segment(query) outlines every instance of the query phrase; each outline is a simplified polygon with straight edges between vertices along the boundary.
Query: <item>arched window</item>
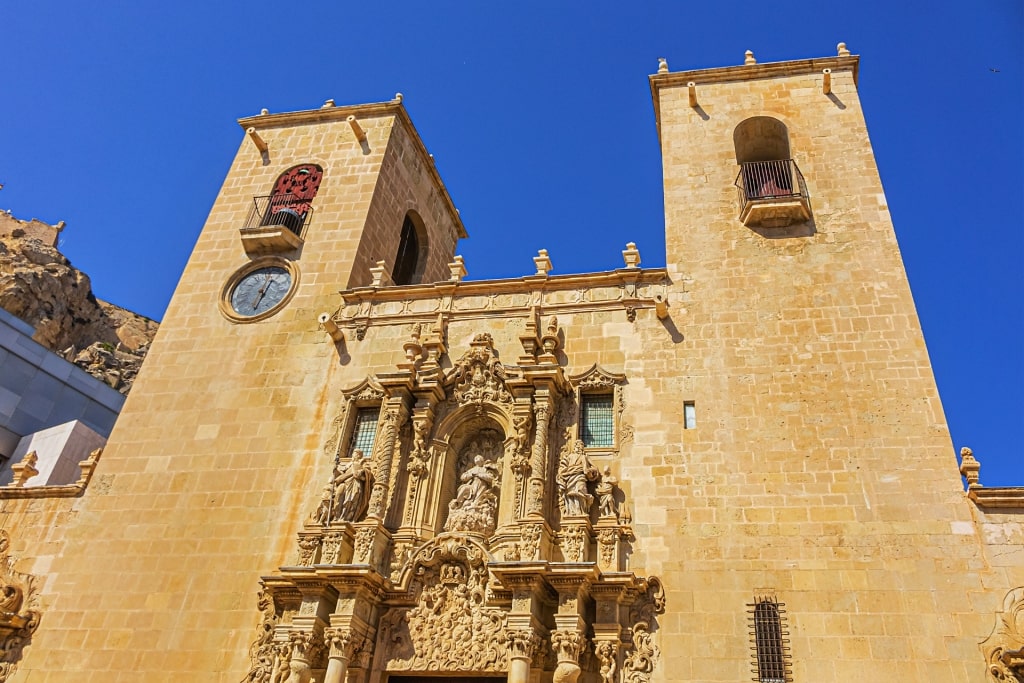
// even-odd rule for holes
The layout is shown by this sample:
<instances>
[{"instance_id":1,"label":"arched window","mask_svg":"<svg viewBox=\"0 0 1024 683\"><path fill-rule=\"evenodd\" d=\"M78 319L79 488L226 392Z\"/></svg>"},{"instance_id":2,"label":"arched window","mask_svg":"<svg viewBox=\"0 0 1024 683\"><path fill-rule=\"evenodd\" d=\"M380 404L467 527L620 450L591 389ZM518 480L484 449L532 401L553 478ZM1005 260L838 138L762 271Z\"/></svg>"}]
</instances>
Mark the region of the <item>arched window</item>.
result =
<instances>
[{"instance_id":1,"label":"arched window","mask_svg":"<svg viewBox=\"0 0 1024 683\"><path fill-rule=\"evenodd\" d=\"M777 119L766 116L756 116L742 121L734 130L734 143L736 159L741 168L734 183L739 190L741 203L741 220L748 225L761 225L765 227L779 227L810 218L810 209L804 179L791 155L789 136L786 125Z\"/></svg>"},{"instance_id":2,"label":"arched window","mask_svg":"<svg viewBox=\"0 0 1024 683\"><path fill-rule=\"evenodd\" d=\"M419 282L423 274L426 249L425 235L414 213L409 211L404 218L399 246L395 261L392 279L396 285L407 285Z\"/></svg>"},{"instance_id":3,"label":"arched window","mask_svg":"<svg viewBox=\"0 0 1024 683\"><path fill-rule=\"evenodd\" d=\"M312 202L318 191L324 171L318 164L301 164L288 169L278 177L268 198L263 216L262 225L283 225L297 235L301 235L302 230L307 218L312 211Z\"/></svg>"}]
</instances>

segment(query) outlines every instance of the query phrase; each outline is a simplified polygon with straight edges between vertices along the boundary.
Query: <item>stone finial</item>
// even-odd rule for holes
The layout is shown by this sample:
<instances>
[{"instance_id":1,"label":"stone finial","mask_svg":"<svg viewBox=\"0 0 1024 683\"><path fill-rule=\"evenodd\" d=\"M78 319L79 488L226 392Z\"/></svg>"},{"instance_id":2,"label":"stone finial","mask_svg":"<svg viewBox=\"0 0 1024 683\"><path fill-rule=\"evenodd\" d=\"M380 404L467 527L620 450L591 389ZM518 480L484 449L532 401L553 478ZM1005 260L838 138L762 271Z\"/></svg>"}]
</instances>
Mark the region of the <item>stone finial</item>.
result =
<instances>
[{"instance_id":1,"label":"stone finial","mask_svg":"<svg viewBox=\"0 0 1024 683\"><path fill-rule=\"evenodd\" d=\"M753 65L757 63L754 54L751 50L747 50L745 53L744 65Z\"/></svg>"},{"instance_id":2,"label":"stone finial","mask_svg":"<svg viewBox=\"0 0 1024 683\"><path fill-rule=\"evenodd\" d=\"M386 260L377 261L376 266L370 268L371 278L371 287L376 288L393 285L391 278L387 273Z\"/></svg>"},{"instance_id":3,"label":"stone finial","mask_svg":"<svg viewBox=\"0 0 1024 683\"><path fill-rule=\"evenodd\" d=\"M982 486L979 482L980 466L980 462L974 458L972 450L968 447L963 447L960 452L961 458L961 464L959 470L961 474L966 480L968 484L968 488L976 488Z\"/></svg>"},{"instance_id":4,"label":"stone finial","mask_svg":"<svg viewBox=\"0 0 1024 683\"><path fill-rule=\"evenodd\" d=\"M20 488L25 486L26 482L33 477L39 474L39 471L35 468L38 458L36 451L29 451L19 463L12 465L11 469L14 473L14 480L7 486Z\"/></svg>"},{"instance_id":5,"label":"stone finial","mask_svg":"<svg viewBox=\"0 0 1024 683\"><path fill-rule=\"evenodd\" d=\"M335 107L335 100L333 99L327 99L321 107L322 108L331 108Z\"/></svg>"},{"instance_id":6,"label":"stone finial","mask_svg":"<svg viewBox=\"0 0 1024 683\"><path fill-rule=\"evenodd\" d=\"M536 268L536 276L547 276L552 268L552 263L548 255L548 251L545 249L540 249L537 256L533 258Z\"/></svg>"},{"instance_id":7,"label":"stone finial","mask_svg":"<svg viewBox=\"0 0 1024 683\"><path fill-rule=\"evenodd\" d=\"M840 57L847 57L851 54L847 47L845 42L840 42L837 46L837 55Z\"/></svg>"},{"instance_id":8,"label":"stone finial","mask_svg":"<svg viewBox=\"0 0 1024 683\"><path fill-rule=\"evenodd\" d=\"M658 57L658 64L659 62L657 73L669 73L669 68L667 63L667 59L663 57Z\"/></svg>"},{"instance_id":9,"label":"stone finial","mask_svg":"<svg viewBox=\"0 0 1024 683\"><path fill-rule=\"evenodd\" d=\"M453 261L448 264L450 272L450 281L457 283L461 281L467 274L467 270L464 263L464 257L460 255L455 255Z\"/></svg>"},{"instance_id":10,"label":"stone finial","mask_svg":"<svg viewBox=\"0 0 1024 683\"><path fill-rule=\"evenodd\" d=\"M404 95L399 92L395 94L394 99L397 103L402 103L404 99Z\"/></svg>"},{"instance_id":11,"label":"stone finial","mask_svg":"<svg viewBox=\"0 0 1024 683\"><path fill-rule=\"evenodd\" d=\"M97 465L100 457L103 451L103 447L99 447L91 452L87 459L80 461L79 466L81 471L81 475L76 485L84 487L88 484Z\"/></svg>"},{"instance_id":12,"label":"stone finial","mask_svg":"<svg viewBox=\"0 0 1024 683\"><path fill-rule=\"evenodd\" d=\"M638 268L641 262L640 253L635 243L631 242L626 244L626 249L622 251L622 254L626 268Z\"/></svg>"},{"instance_id":13,"label":"stone finial","mask_svg":"<svg viewBox=\"0 0 1024 683\"><path fill-rule=\"evenodd\" d=\"M262 108L260 112L260 115L268 115L269 113L269 109L265 108Z\"/></svg>"}]
</instances>

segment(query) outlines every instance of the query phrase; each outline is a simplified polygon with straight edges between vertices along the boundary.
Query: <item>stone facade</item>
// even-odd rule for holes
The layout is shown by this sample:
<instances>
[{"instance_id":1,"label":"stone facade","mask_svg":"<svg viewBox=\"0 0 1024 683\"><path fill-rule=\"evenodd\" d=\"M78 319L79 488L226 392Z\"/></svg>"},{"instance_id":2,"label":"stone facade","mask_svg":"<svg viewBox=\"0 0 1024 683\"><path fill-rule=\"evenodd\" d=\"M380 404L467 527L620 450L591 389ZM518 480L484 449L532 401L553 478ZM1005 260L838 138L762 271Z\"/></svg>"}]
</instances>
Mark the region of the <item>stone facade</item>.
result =
<instances>
[{"instance_id":1,"label":"stone facade","mask_svg":"<svg viewBox=\"0 0 1024 683\"><path fill-rule=\"evenodd\" d=\"M842 47L836 58L767 64L673 73L665 65L650 79L664 161L668 266L647 269L635 244L625 244L622 269L556 277L543 250L521 279L468 281L454 246L466 231L400 101L243 118L245 137L91 483L78 498L0 493L18 571L46 580L33 594L34 629L19 640L13 681L207 680L258 683L410 681L426 675L475 680L620 682L780 680L978 681L1021 676L1022 489L1004 490L998 509L985 510L964 492L856 94L857 60ZM252 208L282 174L304 163L323 168L323 181L295 220ZM391 286L392 275L411 257L414 285Z\"/></svg>"}]
</instances>

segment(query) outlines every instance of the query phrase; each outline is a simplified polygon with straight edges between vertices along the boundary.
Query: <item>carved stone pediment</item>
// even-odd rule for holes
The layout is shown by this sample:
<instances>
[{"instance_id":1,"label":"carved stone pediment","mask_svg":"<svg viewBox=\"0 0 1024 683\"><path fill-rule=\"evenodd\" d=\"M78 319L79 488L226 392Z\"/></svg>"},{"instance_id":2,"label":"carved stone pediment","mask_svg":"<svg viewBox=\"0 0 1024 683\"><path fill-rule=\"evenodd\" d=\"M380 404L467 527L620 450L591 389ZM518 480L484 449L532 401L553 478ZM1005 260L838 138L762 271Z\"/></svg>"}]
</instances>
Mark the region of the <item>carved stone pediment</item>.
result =
<instances>
[{"instance_id":1,"label":"carved stone pediment","mask_svg":"<svg viewBox=\"0 0 1024 683\"><path fill-rule=\"evenodd\" d=\"M508 646L505 631L505 611L486 605L488 577L487 561L491 559L485 548L472 538L459 534L443 534L418 549L402 579L413 605L391 607L380 620L377 651L382 658L378 668L391 671L501 672L507 669Z\"/></svg>"},{"instance_id":2,"label":"carved stone pediment","mask_svg":"<svg viewBox=\"0 0 1024 683\"><path fill-rule=\"evenodd\" d=\"M1024 683L1024 586L1011 590L1004 598L1002 611L997 614L996 623L992 633L980 646L986 657L988 680L1000 683Z\"/></svg>"},{"instance_id":3,"label":"carved stone pediment","mask_svg":"<svg viewBox=\"0 0 1024 683\"><path fill-rule=\"evenodd\" d=\"M584 391L603 390L609 390L624 383L626 379L626 375L619 373L613 373L601 367L596 363L583 373L575 375L570 375L569 380L572 385L577 388Z\"/></svg>"},{"instance_id":4,"label":"carved stone pediment","mask_svg":"<svg viewBox=\"0 0 1024 683\"><path fill-rule=\"evenodd\" d=\"M498 359L493 346L493 339L490 334L482 333L476 335L470 344L470 348L453 366L447 375L445 381L446 386L450 387L449 394L459 405L491 403L508 404L512 403L512 397L505 385L506 375L505 368Z\"/></svg>"}]
</instances>

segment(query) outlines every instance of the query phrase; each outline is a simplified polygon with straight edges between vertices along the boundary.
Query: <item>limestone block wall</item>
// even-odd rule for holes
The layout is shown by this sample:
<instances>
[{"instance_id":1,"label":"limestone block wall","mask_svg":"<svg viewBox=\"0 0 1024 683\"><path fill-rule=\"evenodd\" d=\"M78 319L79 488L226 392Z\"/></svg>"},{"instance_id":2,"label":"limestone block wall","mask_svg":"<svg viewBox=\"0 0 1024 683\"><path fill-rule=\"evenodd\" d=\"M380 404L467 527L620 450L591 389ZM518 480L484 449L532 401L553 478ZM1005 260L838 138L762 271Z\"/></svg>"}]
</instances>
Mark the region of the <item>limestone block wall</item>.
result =
<instances>
[{"instance_id":1,"label":"limestone block wall","mask_svg":"<svg viewBox=\"0 0 1024 683\"><path fill-rule=\"evenodd\" d=\"M964 532L973 522L956 472L954 455L857 97L854 58L829 59L652 76L663 150L668 266L687 313L673 319L683 338L665 357L647 355L642 375L663 380L655 405L697 404L697 428L683 431L678 415L636 430L636 444L651 444L651 468L636 514L640 535L653 535L646 571L665 576L670 604L681 609L670 624L665 668L684 680L745 680L749 675L747 604L759 593L774 593L788 610L794 680L981 680L984 669L976 647L990 627L978 611L993 613L1000 599L986 587L991 577L978 536ZM806 177L813 220L781 229L748 228L739 221L735 128L751 116L771 116L787 126L791 153ZM832 68L832 96L822 93L822 68ZM696 82L698 108L689 103L687 82Z\"/></svg>"}]
</instances>

